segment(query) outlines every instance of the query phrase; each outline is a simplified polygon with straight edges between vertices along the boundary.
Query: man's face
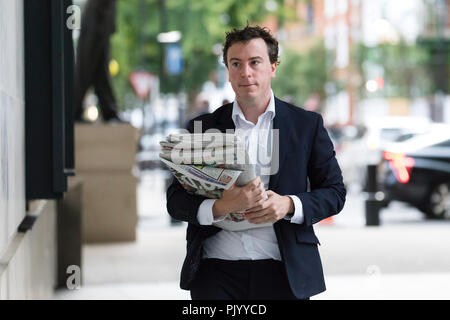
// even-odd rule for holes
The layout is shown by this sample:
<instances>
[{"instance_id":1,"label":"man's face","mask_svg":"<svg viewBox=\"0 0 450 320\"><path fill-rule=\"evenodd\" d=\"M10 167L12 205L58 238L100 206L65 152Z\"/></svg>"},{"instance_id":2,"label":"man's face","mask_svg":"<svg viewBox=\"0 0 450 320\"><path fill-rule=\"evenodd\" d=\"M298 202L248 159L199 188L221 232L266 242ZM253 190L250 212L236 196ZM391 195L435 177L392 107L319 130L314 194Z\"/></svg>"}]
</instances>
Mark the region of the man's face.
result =
<instances>
[{"instance_id":1,"label":"man's face","mask_svg":"<svg viewBox=\"0 0 450 320\"><path fill-rule=\"evenodd\" d=\"M265 42L262 38L258 38L245 42L239 42L234 44L229 48L227 53L229 80L238 99L242 101L257 101L265 98L269 95L270 89L271 79L275 77L276 63L272 64L270 62L267 46Z\"/></svg>"}]
</instances>

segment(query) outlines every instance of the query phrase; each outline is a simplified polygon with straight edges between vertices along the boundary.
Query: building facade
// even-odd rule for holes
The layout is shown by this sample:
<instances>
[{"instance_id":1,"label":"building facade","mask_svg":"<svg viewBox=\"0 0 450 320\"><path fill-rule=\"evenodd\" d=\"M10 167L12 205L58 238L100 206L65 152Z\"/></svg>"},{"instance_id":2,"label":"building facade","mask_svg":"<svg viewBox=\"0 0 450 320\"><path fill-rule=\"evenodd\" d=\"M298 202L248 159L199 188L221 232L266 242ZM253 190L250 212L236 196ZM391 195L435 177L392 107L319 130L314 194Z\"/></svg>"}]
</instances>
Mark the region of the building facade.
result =
<instances>
[{"instance_id":1,"label":"building facade","mask_svg":"<svg viewBox=\"0 0 450 320\"><path fill-rule=\"evenodd\" d=\"M73 64L69 57L64 60L63 23L64 11L69 1L37 0L0 0L0 202L0 299L51 299L57 283L57 220L58 202L67 188L65 174L58 175L58 168L63 167L60 171L67 172L67 161L70 161L70 155L67 151L67 143L71 138L69 130L70 126L70 110L66 109L70 96L70 88L60 84L64 83L64 71L70 77L70 70L64 67Z\"/></svg>"}]
</instances>

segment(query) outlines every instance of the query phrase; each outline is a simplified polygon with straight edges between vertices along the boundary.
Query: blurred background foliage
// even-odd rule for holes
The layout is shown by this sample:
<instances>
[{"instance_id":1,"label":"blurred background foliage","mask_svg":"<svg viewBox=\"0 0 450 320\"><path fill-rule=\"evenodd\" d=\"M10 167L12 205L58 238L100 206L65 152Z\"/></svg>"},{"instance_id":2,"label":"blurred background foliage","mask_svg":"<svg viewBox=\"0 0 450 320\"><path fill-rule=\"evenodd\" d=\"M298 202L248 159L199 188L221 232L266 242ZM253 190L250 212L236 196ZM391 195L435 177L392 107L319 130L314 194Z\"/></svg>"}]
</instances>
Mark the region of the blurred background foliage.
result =
<instances>
[{"instance_id":1,"label":"blurred background foliage","mask_svg":"<svg viewBox=\"0 0 450 320\"><path fill-rule=\"evenodd\" d=\"M428 59L426 50L416 45L409 45L401 40L398 44L382 43L375 47L368 47L361 43L356 44L353 52L358 70L364 79L370 79L370 75L368 71L370 65L376 65L382 68L380 76L384 78L384 91L378 91L372 94L367 91L363 85L359 87L359 92L360 98L365 98L369 96L398 97L404 97L411 96L415 97L423 95L430 92L431 88L431 84L427 76L426 64Z\"/></svg>"},{"instance_id":2,"label":"blurred background foliage","mask_svg":"<svg viewBox=\"0 0 450 320\"><path fill-rule=\"evenodd\" d=\"M309 49L302 52L297 51L287 47L283 50L280 59L280 64L277 69L275 78L272 83L272 87L279 97L283 97L297 105L303 106L308 98L312 95L317 95L320 101L325 100L327 93L325 92L326 84L332 84L335 88L343 86L337 79L334 79L332 72L332 55L325 47L322 39L318 39L313 43Z\"/></svg>"},{"instance_id":3,"label":"blurred background foliage","mask_svg":"<svg viewBox=\"0 0 450 320\"><path fill-rule=\"evenodd\" d=\"M157 40L158 33L176 30L183 32L181 41L184 63L183 75L167 77L160 89L162 93L176 93L180 91L187 93L191 100L197 95L203 85L217 67L217 63L221 56L213 51L214 46L223 43L226 32L233 28L240 28L248 23L257 23L263 21L269 14L276 15L279 25L294 18L293 12L287 7L282 5L283 0L276 0L276 9L272 11L267 8L266 1L258 0L223 0L219 1L199 0L119 0L118 4L117 17L117 30L112 39L112 57L119 63L120 71L112 80L120 107L135 106L135 98L128 79L129 74L138 69L144 69L159 76L162 70L161 59L162 46Z\"/></svg>"},{"instance_id":4,"label":"blurred background foliage","mask_svg":"<svg viewBox=\"0 0 450 320\"><path fill-rule=\"evenodd\" d=\"M226 32L234 28L241 28L247 24L262 24L273 18L275 35L279 39L281 48L280 65L272 85L276 95L302 107L313 96L321 112L328 99L345 90L355 93L354 101L373 98L391 98L404 97L410 99L422 97L432 101L436 93L449 93L450 41L441 36L442 23L437 20L434 6L427 2L425 7L432 13L424 14L425 28L431 32L428 36L411 42L401 38L396 42L382 41L374 46L366 46L363 41L351 42L349 64L346 74L336 68L336 49L328 49L324 44L324 37L315 35L310 43L307 38L311 35L305 33L294 42L282 40L283 28L290 23L308 25L308 21L295 10L299 3L313 8L317 1L309 0L223 0L219 1L201 0L118 0L117 21L117 32L113 35L111 57L118 62L118 73L113 76L113 86L121 109L132 109L140 105L129 82L129 75L136 70L146 70L160 78L160 93L186 93L189 107L193 105L205 82L212 81L217 85L218 70L222 68L219 63L222 59L222 46ZM183 58L183 72L178 76L167 76L162 62L164 46L156 40L159 33L178 30L183 34L180 42ZM367 83L378 78L383 84L380 90L368 90ZM315 17L316 24L322 21Z\"/></svg>"},{"instance_id":5,"label":"blurred background foliage","mask_svg":"<svg viewBox=\"0 0 450 320\"><path fill-rule=\"evenodd\" d=\"M434 95L436 92L449 93L450 88L448 79L450 60L450 45L445 42L418 39L415 44L407 44L403 39L396 44L386 43L382 43L374 47L368 47L361 43L355 44L352 50L354 64L362 78L366 80L371 78L369 70L371 65L375 65L381 68L380 76L383 76L384 86L384 90L373 93L369 92L364 86L359 86L358 91L359 99L378 97L390 98L405 97L415 98Z\"/></svg>"}]
</instances>

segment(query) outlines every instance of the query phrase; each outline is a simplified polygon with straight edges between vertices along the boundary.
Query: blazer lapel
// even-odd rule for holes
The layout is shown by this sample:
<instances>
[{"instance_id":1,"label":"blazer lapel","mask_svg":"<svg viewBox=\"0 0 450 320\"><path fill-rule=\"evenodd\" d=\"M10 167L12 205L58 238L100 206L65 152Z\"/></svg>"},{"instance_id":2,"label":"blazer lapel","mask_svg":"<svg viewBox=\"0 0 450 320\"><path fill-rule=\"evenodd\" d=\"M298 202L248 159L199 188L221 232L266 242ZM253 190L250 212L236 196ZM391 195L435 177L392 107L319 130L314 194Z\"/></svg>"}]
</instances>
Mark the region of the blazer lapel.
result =
<instances>
[{"instance_id":1,"label":"blazer lapel","mask_svg":"<svg viewBox=\"0 0 450 320\"><path fill-rule=\"evenodd\" d=\"M217 124L216 122L215 128L221 131L221 132L226 133L226 129L231 129L235 130L235 125L232 119L232 114L233 104L231 103L224 109L223 113L218 120Z\"/></svg>"},{"instance_id":2,"label":"blazer lapel","mask_svg":"<svg viewBox=\"0 0 450 320\"><path fill-rule=\"evenodd\" d=\"M275 169L279 169L271 176L269 182L269 189L275 191L278 185L280 173L281 173L288 149L290 145L290 135L291 127L290 127L287 115L287 109L282 106L283 102L275 98L275 116L273 120L273 129L278 130L278 140L276 135L274 134L273 144L272 148L273 152L272 157L272 173ZM277 162L276 154L278 151L278 160Z\"/></svg>"}]
</instances>

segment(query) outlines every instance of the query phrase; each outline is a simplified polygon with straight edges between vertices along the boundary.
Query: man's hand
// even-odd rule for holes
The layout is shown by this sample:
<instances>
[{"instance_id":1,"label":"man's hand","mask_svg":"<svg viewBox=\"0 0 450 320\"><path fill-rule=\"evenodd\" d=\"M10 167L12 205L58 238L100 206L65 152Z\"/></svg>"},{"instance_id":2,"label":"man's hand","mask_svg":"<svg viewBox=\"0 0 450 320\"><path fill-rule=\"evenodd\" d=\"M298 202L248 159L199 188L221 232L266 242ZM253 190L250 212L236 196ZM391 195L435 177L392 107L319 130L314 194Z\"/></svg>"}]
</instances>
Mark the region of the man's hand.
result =
<instances>
[{"instance_id":1,"label":"man's hand","mask_svg":"<svg viewBox=\"0 0 450 320\"><path fill-rule=\"evenodd\" d=\"M230 188L224 191L221 199L215 201L213 208L213 214L214 218L220 217L232 212L240 212L256 206L260 205L264 202L267 197L265 193L264 185L259 176L246 185L241 187L234 185Z\"/></svg>"},{"instance_id":2,"label":"man's hand","mask_svg":"<svg viewBox=\"0 0 450 320\"><path fill-rule=\"evenodd\" d=\"M289 213L294 213L294 205L292 199L288 196L282 196L270 190L265 193L268 195L268 199L262 203L250 209L246 212L244 214L245 219L252 223L257 224L275 222L285 217Z\"/></svg>"}]
</instances>

